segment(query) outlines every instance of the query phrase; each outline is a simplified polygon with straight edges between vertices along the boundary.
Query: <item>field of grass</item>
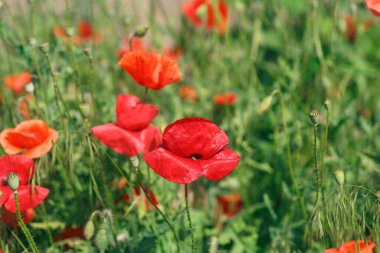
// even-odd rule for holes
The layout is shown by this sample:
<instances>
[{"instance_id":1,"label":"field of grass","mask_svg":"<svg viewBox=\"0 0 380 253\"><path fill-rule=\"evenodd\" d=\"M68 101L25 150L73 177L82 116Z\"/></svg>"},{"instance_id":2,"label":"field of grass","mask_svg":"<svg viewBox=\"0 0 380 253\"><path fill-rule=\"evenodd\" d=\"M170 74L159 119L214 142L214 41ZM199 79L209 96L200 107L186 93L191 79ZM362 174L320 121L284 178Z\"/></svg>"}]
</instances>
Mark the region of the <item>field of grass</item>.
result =
<instances>
[{"instance_id":1,"label":"field of grass","mask_svg":"<svg viewBox=\"0 0 380 253\"><path fill-rule=\"evenodd\" d=\"M108 1L0 0L0 157L0 253L29 252L209 252L254 253L321 252L357 240L350 249L329 250L325 253L374 253L380 240L380 18L374 10L369 10L365 0L331 1L327 0L210 0L206 5L203 0L154 0ZM141 108L115 112L116 105L138 98ZM186 127L177 122L169 128L165 128L179 119L202 117L213 122L196 119L193 125ZM176 153L173 162L158 150ZM149 127L141 144L136 136ZM213 162L213 172L207 173L205 168L207 162ZM105 131L100 125L118 121ZM228 136L228 147L224 136L217 126Z\"/></svg>"}]
</instances>

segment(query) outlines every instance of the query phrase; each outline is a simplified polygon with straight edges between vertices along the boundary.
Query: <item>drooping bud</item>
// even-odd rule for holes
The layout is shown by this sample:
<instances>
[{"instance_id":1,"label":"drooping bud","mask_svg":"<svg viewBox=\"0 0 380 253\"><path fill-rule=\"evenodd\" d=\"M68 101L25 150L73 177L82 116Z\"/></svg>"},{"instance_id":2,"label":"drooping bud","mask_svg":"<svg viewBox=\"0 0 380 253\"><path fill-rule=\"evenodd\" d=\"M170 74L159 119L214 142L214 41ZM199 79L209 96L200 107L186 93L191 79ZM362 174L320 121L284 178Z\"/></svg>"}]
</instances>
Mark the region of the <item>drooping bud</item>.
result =
<instances>
[{"instance_id":1,"label":"drooping bud","mask_svg":"<svg viewBox=\"0 0 380 253\"><path fill-rule=\"evenodd\" d=\"M318 111L319 110L314 109L309 113L310 119L311 121L314 126L318 124L319 116L320 115Z\"/></svg>"},{"instance_id":2,"label":"drooping bud","mask_svg":"<svg viewBox=\"0 0 380 253\"><path fill-rule=\"evenodd\" d=\"M129 158L131 159L130 160L132 164L132 165L134 168L138 168L139 164L139 160L137 156L133 156Z\"/></svg>"},{"instance_id":3,"label":"drooping bud","mask_svg":"<svg viewBox=\"0 0 380 253\"><path fill-rule=\"evenodd\" d=\"M95 244L99 250L100 252L104 252L108 246L108 240L107 233L105 228L101 228L98 232L95 238Z\"/></svg>"},{"instance_id":4,"label":"drooping bud","mask_svg":"<svg viewBox=\"0 0 380 253\"><path fill-rule=\"evenodd\" d=\"M141 26L137 28L136 29L134 33L135 38L136 37L140 37L141 38L145 36L148 31L149 28L146 26Z\"/></svg>"},{"instance_id":5,"label":"drooping bud","mask_svg":"<svg viewBox=\"0 0 380 253\"><path fill-rule=\"evenodd\" d=\"M340 186L343 186L345 181L345 175L343 170L339 169L338 168L335 172L334 171L335 175L336 180Z\"/></svg>"},{"instance_id":6,"label":"drooping bud","mask_svg":"<svg viewBox=\"0 0 380 253\"><path fill-rule=\"evenodd\" d=\"M17 175L18 174L16 174L12 172L8 174L7 178L8 186L14 191L16 191L19 187L19 179Z\"/></svg>"},{"instance_id":7,"label":"drooping bud","mask_svg":"<svg viewBox=\"0 0 380 253\"><path fill-rule=\"evenodd\" d=\"M87 240L90 240L94 235L95 230L95 226L94 222L90 219L86 224L84 230L84 235Z\"/></svg>"}]
</instances>

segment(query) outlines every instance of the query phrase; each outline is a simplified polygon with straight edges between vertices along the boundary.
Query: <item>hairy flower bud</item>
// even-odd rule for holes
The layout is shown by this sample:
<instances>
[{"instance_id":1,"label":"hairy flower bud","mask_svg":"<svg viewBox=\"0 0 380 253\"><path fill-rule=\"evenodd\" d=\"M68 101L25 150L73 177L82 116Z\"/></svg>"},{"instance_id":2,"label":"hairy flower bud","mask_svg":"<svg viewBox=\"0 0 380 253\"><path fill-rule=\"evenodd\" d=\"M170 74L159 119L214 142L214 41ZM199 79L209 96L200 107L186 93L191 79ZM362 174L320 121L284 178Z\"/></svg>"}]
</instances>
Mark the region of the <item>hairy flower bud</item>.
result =
<instances>
[{"instance_id":1,"label":"hairy flower bud","mask_svg":"<svg viewBox=\"0 0 380 253\"><path fill-rule=\"evenodd\" d=\"M344 171L340 169L338 169L333 173L335 173L335 177L337 182L338 182L338 184L342 186L343 184L344 186L345 176Z\"/></svg>"},{"instance_id":2,"label":"hairy flower bud","mask_svg":"<svg viewBox=\"0 0 380 253\"><path fill-rule=\"evenodd\" d=\"M101 228L98 232L95 238L95 244L99 250L101 252L105 251L108 245L108 240L107 233L105 228Z\"/></svg>"},{"instance_id":3,"label":"hairy flower bud","mask_svg":"<svg viewBox=\"0 0 380 253\"><path fill-rule=\"evenodd\" d=\"M140 37L141 38L145 36L148 31L149 28L146 26L141 26L137 28L136 29L134 33L135 38L136 37Z\"/></svg>"},{"instance_id":4,"label":"hairy flower bud","mask_svg":"<svg viewBox=\"0 0 380 253\"><path fill-rule=\"evenodd\" d=\"M137 156L133 156L129 158L131 159L130 160L132 164L132 165L134 168L138 168L139 164L139 160Z\"/></svg>"},{"instance_id":5,"label":"hairy flower bud","mask_svg":"<svg viewBox=\"0 0 380 253\"><path fill-rule=\"evenodd\" d=\"M319 110L314 109L309 113L310 119L311 121L314 126L318 124L319 116L320 115L318 111Z\"/></svg>"},{"instance_id":6,"label":"hairy flower bud","mask_svg":"<svg viewBox=\"0 0 380 253\"><path fill-rule=\"evenodd\" d=\"M8 186L14 191L16 191L19 187L19 179L17 175L18 174L16 174L12 172L8 174L7 178Z\"/></svg>"},{"instance_id":7,"label":"hairy flower bud","mask_svg":"<svg viewBox=\"0 0 380 253\"><path fill-rule=\"evenodd\" d=\"M89 240L93 237L95 230L95 226L94 222L90 219L86 224L84 230L84 235L87 240Z\"/></svg>"}]
</instances>

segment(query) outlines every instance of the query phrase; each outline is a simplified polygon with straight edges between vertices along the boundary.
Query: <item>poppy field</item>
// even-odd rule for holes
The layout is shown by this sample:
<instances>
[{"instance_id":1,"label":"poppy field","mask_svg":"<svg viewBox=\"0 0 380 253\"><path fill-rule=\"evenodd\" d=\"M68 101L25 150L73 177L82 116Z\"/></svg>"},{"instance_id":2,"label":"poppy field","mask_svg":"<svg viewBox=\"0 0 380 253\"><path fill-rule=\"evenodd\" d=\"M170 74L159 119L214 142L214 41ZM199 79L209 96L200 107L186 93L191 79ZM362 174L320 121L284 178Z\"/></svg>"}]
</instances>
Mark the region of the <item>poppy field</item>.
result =
<instances>
[{"instance_id":1,"label":"poppy field","mask_svg":"<svg viewBox=\"0 0 380 253\"><path fill-rule=\"evenodd\" d=\"M50 0L0 0L0 163L0 253L37 252L62 252L169 253L173 252L242 253L314 253L375 253L380 251L380 99L380 0L353 0L342 1L320 0L104 0L95 1Z\"/></svg>"}]
</instances>

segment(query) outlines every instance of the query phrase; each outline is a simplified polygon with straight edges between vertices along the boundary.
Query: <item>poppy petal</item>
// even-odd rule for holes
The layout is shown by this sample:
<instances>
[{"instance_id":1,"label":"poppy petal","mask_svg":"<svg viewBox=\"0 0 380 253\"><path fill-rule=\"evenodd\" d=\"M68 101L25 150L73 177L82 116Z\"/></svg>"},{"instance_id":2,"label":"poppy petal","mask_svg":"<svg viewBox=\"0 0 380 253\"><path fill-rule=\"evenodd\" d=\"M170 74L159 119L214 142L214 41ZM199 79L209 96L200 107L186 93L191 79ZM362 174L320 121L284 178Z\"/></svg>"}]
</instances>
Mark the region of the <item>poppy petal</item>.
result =
<instances>
[{"instance_id":1,"label":"poppy petal","mask_svg":"<svg viewBox=\"0 0 380 253\"><path fill-rule=\"evenodd\" d=\"M128 156L136 156L144 150L144 140L142 136L143 131L136 132L125 130L113 123L109 123L107 124L100 125L92 128L92 132L99 141L116 152Z\"/></svg>"},{"instance_id":2,"label":"poppy petal","mask_svg":"<svg viewBox=\"0 0 380 253\"><path fill-rule=\"evenodd\" d=\"M230 149L226 148L211 158L206 160L201 159L197 160L200 163L204 170L202 174L205 177L209 180L213 181L217 181L225 177L233 171L235 167L239 164L240 156L234 151Z\"/></svg>"},{"instance_id":3,"label":"poppy petal","mask_svg":"<svg viewBox=\"0 0 380 253\"><path fill-rule=\"evenodd\" d=\"M373 252L373 248L376 246L375 243L371 242L366 242L361 240L357 241L352 240L345 243L338 247L338 252L345 253L357 252L357 247L359 248L361 253L371 253Z\"/></svg>"},{"instance_id":4,"label":"poppy petal","mask_svg":"<svg viewBox=\"0 0 380 253\"><path fill-rule=\"evenodd\" d=\"M180 157L161 147L160 147L155 150L144 155L143 154L143 158L150 168L151 168L158 174L169 181L180 184L185 184L190 183L196 180L201 174L203 169L200 165L196 163L193 159Z\"/></svg>"},{"instance_id":5,"label":"poppy petal","mask_svg":"<svg viewBox=\"0 0 380 253\"><path fill-rule=\"evenodd\" d=\"M188 157L194 157L203 159L207 159L213 156L228 145L229 141L227 135L217 126L212 121L201 118L186 118L184 119L178 120L168 126L165 130L163 136L163 145L168 149L179 156Z\"/></svg>"},{"instance_id":6,"label":"poppy petal","mask_svg":"<svg viewBox=\"0 0 380 253\"><path fill-rule=\"evenodd\" d=\"M198 8L200 8L206 2L203 0L196 0L194 1L190 1L182 4L182 11L187 18L193 23L196 25L202 25L203 22L201 18L197 15Z\"/></svg>"},{"instance_id":7,"label":"poppy petal","mask_svg":"<svg viewBox=\"0 0 380 253\"><path fill-rule=\"evenodd\" d=\"M7 226L12 227L18 227L19 225L15 214L11 212L6 209L3 209L1 213L1 217L3 221ZM25 224L27 224L31 222L35 217L35 213L34 209L29 209L21 213L21 215Z\"/></svg>"},{"instance_id":8,"label":"poppy petal","mask_svg":"<svg viewBox=\"0 0 380 253\"><path fill-rule=\"evenodd\" d=\"M143 130L144 142L144 152L149 152L158 147L162 142L162 135L159 128L155 126L149 126Z\"/></svg>"},{"instance_id":9,"label":"poppy petal","mask_svg":"<svg viewBox=\"0 0 380 253\"><path fill-rule=\"evenodd\" d=\"M20 185L26 184L31 176L33 176L34 172L34 164L33 160L26 157L17 155L18 156L8 156L10 155L6 156L0 157L0 184L4 185L3 184L7 182L7 178L8 174L12 172L18 175Z\"/></svg>"},{"instance_id":10,"label":"poppy petal","mask_svg":"<svg viewBox=\"0 0 380 253\"><path fill-rule=\"evenodd\" d=\"M22 151L23 149L22 147L16 146L9 140L8 139L9 134L15 131L12 129L6 129L2 131L0 135L0 143L6 153L12 155L16 154Z\"/></svg>"},{"instance_id":11,"label":"poppy petal","mask_svg":"<svg viewBox=\"0 0 380 253\"><path fill-rule=\"evenodd\" d=\"M49 189L37 186L36 186L32 189L32 185L23 185L18 188L18 193L20 210L21 212L39 205L46 198L49 193ZM9 211L16 213L16 208L15 203L14 196L12 193L5 204L5 208Z\"/></svg>"},{"instance_id":12,"label":"poppy petal","mask_svg":"<svg viewBox=\"0 0 380 253\"><path fill-rule=\"evenodd\" d=\"M148 52L142 51L132 51L124 55L120 61L119 64L132 78L135 82L146 87L154 90L158 90L171 83L180 81L182 75L178 67L176 62L172 59L166 56Z\"/></svg>"},{"instance_id":13,"label":"poppy petal","mask_svg":"<svg viewBox=\"0 0 380 253\"><path fill-rule=\"evenodd\" d=\"M121 127L128 130L140 130L146 128L158 113L158 108L152 105L140 103L140 101L137 97L132 95L127 94L125 95L120 95L117 97L116 108L117 120L117 124Z\"/></svg>"},{"instance_id":14,"label":"poppy petal","mask_svg":"<svg viewBox=\"0 0 380 253\"><path fill-rule=\"evenodd\" d=\"M336 249L332 248L330 249L328 249L323 252L325 253L338 253L340 252Z\"/></svg>"},{"instance_id":15,"label":"poppy petal","mask_svg":"<svg viewBox=\"0 0 380 253\"><path fill-rule=\"evenodd\" d=\"M53 143L57 141L59 134L58 136L58 132L53 129L49 129L50 134L49 135L43 142L36 146L24 152L22 155L29 158L36 158L40 157L44 155L50 151L53 145Z\"/></svg>"},{"instance_id":16,"label":"poppy petal","mask_svg":"<svg viewBox=\"0 0 380 253\"><path fill-rule=\"evenodd\" d=\"M8 187L10 186L0 185L0 208L1 208L3 204L7 201L9 197L12 193L12 190Z\"/></svg>"}]
</instances>

